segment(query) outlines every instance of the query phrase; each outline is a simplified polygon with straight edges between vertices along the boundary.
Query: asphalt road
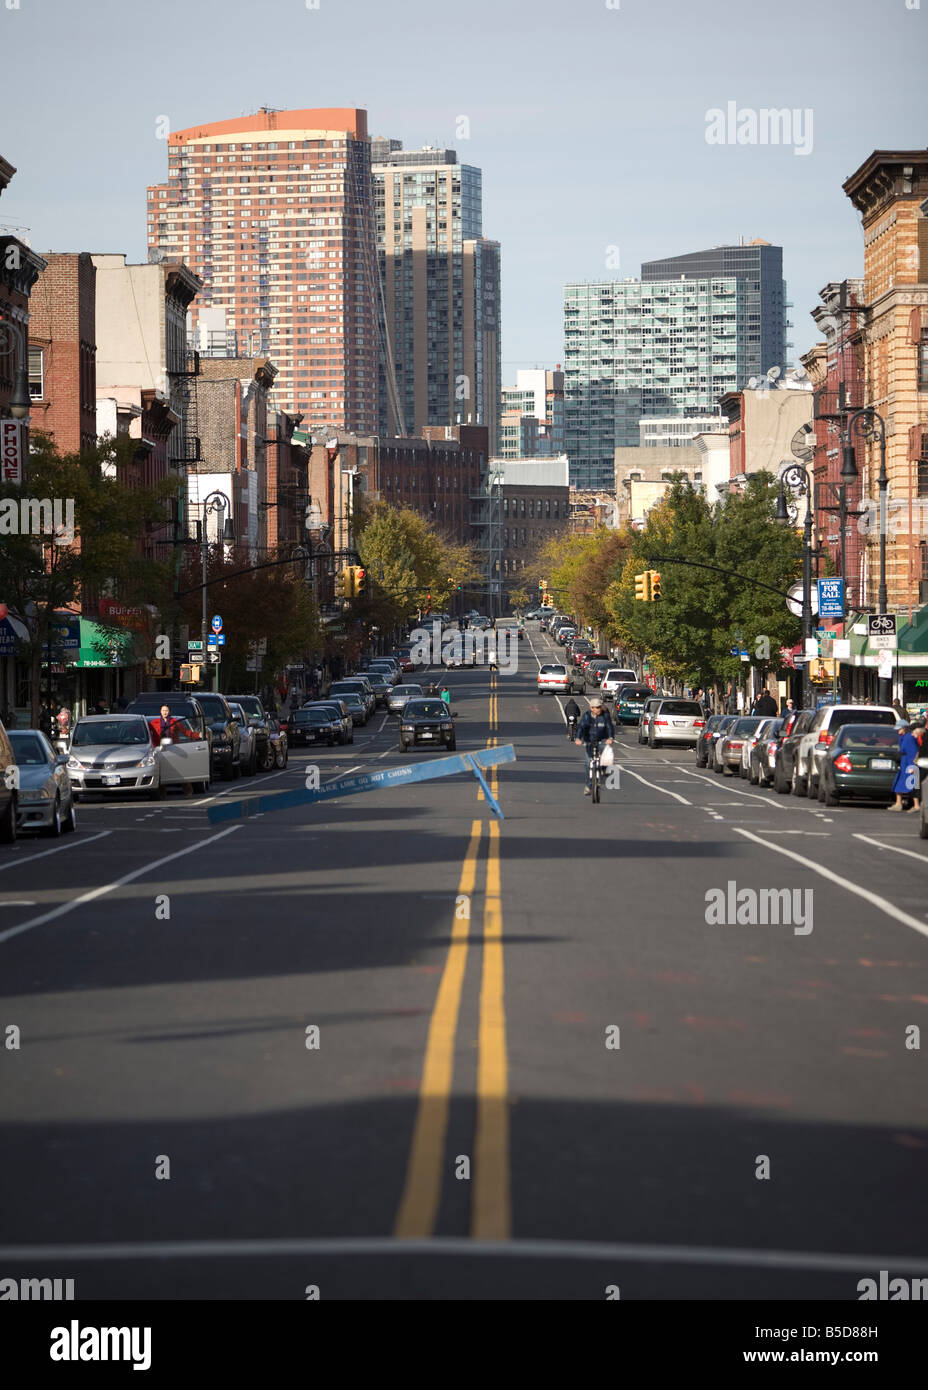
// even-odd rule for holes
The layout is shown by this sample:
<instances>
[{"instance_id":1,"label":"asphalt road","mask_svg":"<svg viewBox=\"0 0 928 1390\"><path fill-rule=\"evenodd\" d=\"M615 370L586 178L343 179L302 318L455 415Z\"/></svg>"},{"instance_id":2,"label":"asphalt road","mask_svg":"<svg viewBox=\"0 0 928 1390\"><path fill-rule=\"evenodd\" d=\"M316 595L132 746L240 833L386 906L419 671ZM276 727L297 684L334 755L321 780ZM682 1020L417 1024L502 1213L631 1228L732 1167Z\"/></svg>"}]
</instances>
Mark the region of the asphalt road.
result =
<instances>
[{"instance_id":1,"label":"asphalt road","mask_svg":"<svg viewBox=\"0 0 928 1390\"><path fill-rule=\"evenodd\" d=\"M534 650L548 650L535 628L514 676L458 671L450 676L460 752L512 743L518 760L491 777L506 817L500 824L466 775L209 824L211 805L301 787L311 763L323 778L435 759L440 752L397 752L396 721L379 713L350 748L292 752L288 769L163 803L82 803L76 837L26 840L0 854L0 1026L4 1031L0 1277L74 1277L77 1298L304 1298L313 1285L323 1298L603 1298L611 1285L626 1299L855 1299L863 1277L926 1277L927 1048L910 1045L928 1017L928 851L912 818L859 807L833 810L696 770L692 751L640 748L634 730L619 735L618 782L596 807L583 794L583 759L567 742L558 699L536 694ZM707 894L788 888L802 921L769 926L707 923Z\"/></svg>"}]
</instances>

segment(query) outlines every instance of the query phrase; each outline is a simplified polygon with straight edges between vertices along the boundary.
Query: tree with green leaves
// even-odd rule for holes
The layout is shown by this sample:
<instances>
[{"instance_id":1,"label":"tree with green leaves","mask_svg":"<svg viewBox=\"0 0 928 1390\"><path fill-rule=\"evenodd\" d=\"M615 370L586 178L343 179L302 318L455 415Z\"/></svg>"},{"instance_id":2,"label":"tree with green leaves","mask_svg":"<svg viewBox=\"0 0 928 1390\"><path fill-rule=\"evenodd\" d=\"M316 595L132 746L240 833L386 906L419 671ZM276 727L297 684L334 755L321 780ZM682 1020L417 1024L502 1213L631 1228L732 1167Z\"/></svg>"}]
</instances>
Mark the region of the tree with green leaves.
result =
<instances>
[{"instance_id":1,"label":"tree with green leaves","mask_svg":"<svg viewBox=\"0 0 928 1390\"><path fill-rule=\"evenodd\" d=\"M255 674L246 668L255 646L263 640L268 644L262 662L263 673L274 673L309 654L322 640L318 609L305 574L307 559L290 559L284 551L269 553L266 562L250 566L247 546L211 545L207 552L207 612L221 612L226 636L220 667L220 685L225 691L244 691L254 686ZM191 632L200 633L202 618L202 551L192 545L181 573L182 612Z\"/></svg>"},{"instance_id":2,"label":"tree with green leaves","mask_svg":"<svg viewBox=\"0 0 928 1390\"><path fill-rule=\"evenodd\" d=\"M25 482L0 484L0 595L12 614L25 625L28 635L23 644L31 672L31 723L36 727L39 721L41 664L55 612L80 604L94 604L103 595L129 604L148 603L161 606L170 601L171 566L147 558L140 540L169 524L178 484L173 479L153 488L141 485L134 440L110 440L78 454L61 455L49 437L37 433L32 436ZM56 536L45 523L47 501L52 514L74 519L60 528ZM111 627L114 638L124 636L123 628ZM105 621L94 616L94 621L107 629Z\"/></svg>"},{"instance_id":3,"label":"tree with green leaves","mask_svg":"<svg viewBox=\"0 0 928 1390\"><path fill-rule=\"evenodd\" d=\"M621 574L609 587L607 599L620 640L629 649L652 658L657 670L668 677L703 687L741 678L745 664L730 650L746 648L754 664L765 672L780 666L780 649L797 641L798 623L786 608L784 594L801 569L801 537L794 529L778 527L773 520L777 483L768 473L748 476L743 488L730 490L722 502L713 505L681 475L674 479L663 499L649 513L643 530L632 534L628 557ZM647 604L635 600L635 576L649 569L661 573L661 601ZM696 562L713 568L659 561L658 556Z\"/></svg>"},{"instance_id":4,"label":"tree with green leaves","mask_svg":"<svg viewBox=\"0 0 928 1390\"><path fill-rule=\"evenodd\" d=\"M369 575L370 603L367 610L368 619L387 631L396 626L425 605L428 594L433 608L445 607L459 589L463 591L480 580L480 571L470 547L449 542L416 512L380 501L367 506L357 525L357 547Z\"/></svg>"}]
</instances>

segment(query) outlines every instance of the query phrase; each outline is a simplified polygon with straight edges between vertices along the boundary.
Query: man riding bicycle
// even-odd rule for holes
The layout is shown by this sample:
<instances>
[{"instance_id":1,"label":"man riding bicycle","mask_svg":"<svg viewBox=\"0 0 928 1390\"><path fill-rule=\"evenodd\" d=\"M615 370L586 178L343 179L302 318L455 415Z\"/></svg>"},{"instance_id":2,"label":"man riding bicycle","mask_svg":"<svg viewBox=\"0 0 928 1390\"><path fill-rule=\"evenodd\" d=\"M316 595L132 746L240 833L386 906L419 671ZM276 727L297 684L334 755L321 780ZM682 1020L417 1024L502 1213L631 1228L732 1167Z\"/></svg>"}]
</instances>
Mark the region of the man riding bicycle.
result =
<instances>
[{"instance_id":1,"label":"man riding bicycle","mask_svg":"<svg viewBox=\"0 0 928 1390\"><path fill-rule=\"evenodd\" d=\"M587 782L592 780L592 746L603 743L612 745L614 736L614 729L611 717L605 708L601 697L593 694L589 701L589 710L584 713L580 721L575 741L577 746L586 745L588 765ZM588 784L584 790L584 795L591 795L591 788Z\"/></svg>"}]
</instances>

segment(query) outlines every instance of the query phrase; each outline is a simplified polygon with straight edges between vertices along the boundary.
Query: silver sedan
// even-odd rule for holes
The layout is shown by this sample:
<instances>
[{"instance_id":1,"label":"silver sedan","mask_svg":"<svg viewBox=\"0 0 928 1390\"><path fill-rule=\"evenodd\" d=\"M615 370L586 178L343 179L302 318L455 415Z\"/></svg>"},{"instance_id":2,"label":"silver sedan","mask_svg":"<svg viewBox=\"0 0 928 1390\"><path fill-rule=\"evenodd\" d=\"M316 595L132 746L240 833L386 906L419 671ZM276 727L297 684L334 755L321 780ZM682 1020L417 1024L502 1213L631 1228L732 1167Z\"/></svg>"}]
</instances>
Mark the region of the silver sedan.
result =
<instances>
[{"instance_id":1,"label":"silver sedan","mask_svg":"<svg viewBox=\"0 0 928 1390\"><path fill-rule=\"evenodd\" d=\"M396 687L387 695L386 702L387 709L390 714L401 714L408 700L412 698L420 698L424 695L421 686L417 684L408 683Z\"/></svg>"},{"instance_id":2,"label":"silver sedan","mask_svg":"<svg viewBox=\"0 0 928 1390\"><path fill-rule=\"evenodd\" d=\"M42 731L28 729L8 731L18 770L17 819L19 829L38 829L56 836L76 829L76 816L72 789L67 770L68 755L58 755Z\"/></svg>"}]
</instances>

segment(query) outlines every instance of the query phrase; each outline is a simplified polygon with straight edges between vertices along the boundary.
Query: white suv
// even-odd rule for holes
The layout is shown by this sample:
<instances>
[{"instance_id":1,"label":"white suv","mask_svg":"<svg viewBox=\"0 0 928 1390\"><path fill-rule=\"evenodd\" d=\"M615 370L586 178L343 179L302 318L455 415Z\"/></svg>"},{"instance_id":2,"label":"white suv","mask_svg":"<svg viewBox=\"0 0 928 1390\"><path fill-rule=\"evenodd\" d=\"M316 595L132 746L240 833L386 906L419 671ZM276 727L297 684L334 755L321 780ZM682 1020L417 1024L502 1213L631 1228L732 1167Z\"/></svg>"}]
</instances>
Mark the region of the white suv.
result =
<instances>
[{"instance_id":1,"label":"white suv","mask_svg":"<svg viewBox=\"0 0 928 1390\"><path fill-rule=\"evenodd\" d=\"M900 725L902 721L893 706L842 704L825 705L816 712L807 732L801 737L796 754L796 783L800 788L804 787L809 799L817 799L821 761L838 728L848 724L865 724Z\"/></svg>"},{"instance_id":2,"label":"white suv","mask_svg":"<svg viewBox=\"0 0 928 1390\"><path fill-rule=\"evenodd\" d=\"M607 670L599 687L604 700L608 700L613 698L618 687L625 684L638 684L638 678L636 673L628 669L614 667Z\"/></svg>"}]
</instances>

